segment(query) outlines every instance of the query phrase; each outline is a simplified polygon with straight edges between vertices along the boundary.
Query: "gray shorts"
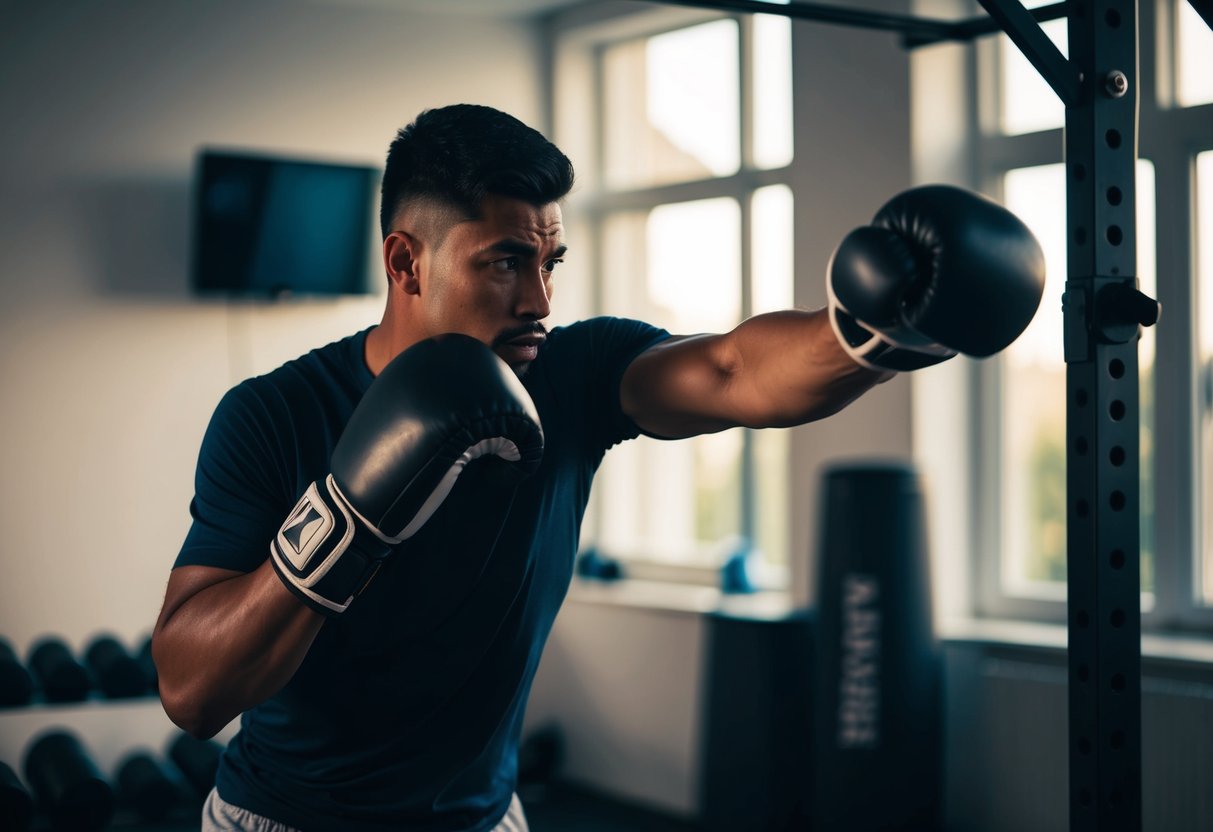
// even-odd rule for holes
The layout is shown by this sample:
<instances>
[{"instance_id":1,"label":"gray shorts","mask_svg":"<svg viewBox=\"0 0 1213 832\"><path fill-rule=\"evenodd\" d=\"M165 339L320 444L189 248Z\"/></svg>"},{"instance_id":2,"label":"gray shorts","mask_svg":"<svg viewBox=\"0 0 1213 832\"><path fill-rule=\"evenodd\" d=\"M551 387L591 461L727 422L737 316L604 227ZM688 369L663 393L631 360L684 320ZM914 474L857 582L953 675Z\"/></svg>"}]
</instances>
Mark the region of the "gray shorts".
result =
<instances>
[{"instance_id":1,"label":"gray shorts","mask_svg":"<svg viewBox=\"0 0 1213 832\"><path fill-rule=\"evenodd\" d=\"M201 832L299 832L296 829L228 803L221 798L216 789L212 789L203 805ZM514 793L507 813L491 832L530 832L519 797Z\"/></svg>"}]
</instances>

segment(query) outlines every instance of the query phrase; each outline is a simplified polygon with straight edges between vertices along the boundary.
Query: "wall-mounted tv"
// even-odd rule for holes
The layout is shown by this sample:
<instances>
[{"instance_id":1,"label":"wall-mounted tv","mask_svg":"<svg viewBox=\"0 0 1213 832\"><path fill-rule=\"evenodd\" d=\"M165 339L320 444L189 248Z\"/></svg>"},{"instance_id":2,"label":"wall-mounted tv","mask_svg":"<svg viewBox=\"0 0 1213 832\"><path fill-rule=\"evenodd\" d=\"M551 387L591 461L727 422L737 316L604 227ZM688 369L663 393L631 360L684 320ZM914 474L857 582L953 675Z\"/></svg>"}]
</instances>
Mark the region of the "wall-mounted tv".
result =
<instances>
[{"instance_id":1,"label":"wall-mounted tv","mask_svg":"<svg viewBox=\"0 0 1213 832\"><path fill-rule=\"evenodd\" d=\"M196 292L256 296L369 294L369 261L378 235L374 217L380 173L376 168L249 155L209 149L199 152L195 174L192 285Z\"/></svg>"}]
</instances>

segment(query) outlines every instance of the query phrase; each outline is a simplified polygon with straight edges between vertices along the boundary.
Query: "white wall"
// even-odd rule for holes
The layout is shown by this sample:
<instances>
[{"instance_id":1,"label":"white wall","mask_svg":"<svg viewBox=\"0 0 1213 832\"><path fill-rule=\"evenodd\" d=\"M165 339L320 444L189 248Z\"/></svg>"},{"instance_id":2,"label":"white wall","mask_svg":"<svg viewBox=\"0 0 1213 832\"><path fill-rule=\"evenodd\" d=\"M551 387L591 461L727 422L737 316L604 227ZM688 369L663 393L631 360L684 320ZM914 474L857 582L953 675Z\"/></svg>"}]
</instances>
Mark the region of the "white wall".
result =
<instances>
[{"instance_id":1,"label":"white wall","mask_svg":"<svg viewBox=\"0 0 1213 832\"><path fill-rule=\"evenodd\" d=\"M188 527L194 462L205 425L218 398L234 382L379 320L383 298L234 305L192 299L187 291L190 180L195 149L210 144L380 165L394 132L426 107L465 101L495 105L542 127L540 42L532 25L485 17L408 12L406 4L223 0L183 3L123 0L104 3L6 3L0 13L0 424L0 530L0 631L22 655L36 637L56 633L78 649L104 628L131 644L151 630L174 556ZM24 722L0 713L10 731L0 734L0 758L15 764Z\"/></svg>"}]
</instances>

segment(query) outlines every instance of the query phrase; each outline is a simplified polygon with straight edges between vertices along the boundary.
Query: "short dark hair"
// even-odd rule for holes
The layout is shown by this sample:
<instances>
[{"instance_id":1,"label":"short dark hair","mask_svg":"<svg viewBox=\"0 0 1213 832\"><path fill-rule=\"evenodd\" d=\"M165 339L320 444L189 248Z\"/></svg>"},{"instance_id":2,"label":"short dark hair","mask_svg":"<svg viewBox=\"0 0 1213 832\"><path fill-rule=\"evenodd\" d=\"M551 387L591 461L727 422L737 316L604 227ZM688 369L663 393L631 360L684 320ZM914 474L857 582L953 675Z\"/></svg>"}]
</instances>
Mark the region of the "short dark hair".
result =
<instances>
[{"instance_id":1,"label":"short dark hair","mask_svg":"<svg viewBox=\"0 0 1213 832\"><path fill-rule=\"evenodd\" d=\"M538 206L560 200L572 189L574 174L570 160L539 132L510 115L487 106L461 104L423 111L412 123L399 130L388 151L381 192L380 223L384 239L390 234L392 221L401 204L416 199L432 199L455 208L469 218L477 217L483 197L490 194L523 200Z\"/></svg>"}]
</instances>

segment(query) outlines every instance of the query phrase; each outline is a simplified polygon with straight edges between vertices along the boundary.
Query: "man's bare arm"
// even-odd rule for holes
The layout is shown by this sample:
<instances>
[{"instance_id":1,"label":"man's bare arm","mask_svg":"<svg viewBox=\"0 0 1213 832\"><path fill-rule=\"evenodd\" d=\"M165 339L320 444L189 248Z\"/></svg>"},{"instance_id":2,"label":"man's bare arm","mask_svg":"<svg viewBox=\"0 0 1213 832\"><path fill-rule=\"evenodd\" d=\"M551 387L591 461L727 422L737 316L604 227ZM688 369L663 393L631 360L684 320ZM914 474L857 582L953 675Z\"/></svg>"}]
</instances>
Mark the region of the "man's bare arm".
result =
<instances>
[{"instance_id":1,"label":"man's bare arm","mask_svg":"<svg viewBox=\"0 0 1213 832\"><path fill-rule=\"evenodd\" d=\"M621 386L622 409L646 432L671 439L719 431L731 427L785 427L804 423L836 413L874 385L893 376L861 367L844 352L831 328L825 310L775 312L750 318L726 334L676 337L643 352L625 372Z\"/></svg>"},{"instance_id":2,"label":"man's bare arm","mask_svg":"<svg viewBox=\"0 0 1213 832\"><path fill-rule=\"evenodd\" d=\"M164 605L154 630L152 650L158 674L160 694L166 713L175 724L197 737L211 737L236 716L278 692L298 670L325 618L296 599L285 587L268 561L250 574L203 566L181 566L171 572Z\"/></svg>"}]
</instances>

